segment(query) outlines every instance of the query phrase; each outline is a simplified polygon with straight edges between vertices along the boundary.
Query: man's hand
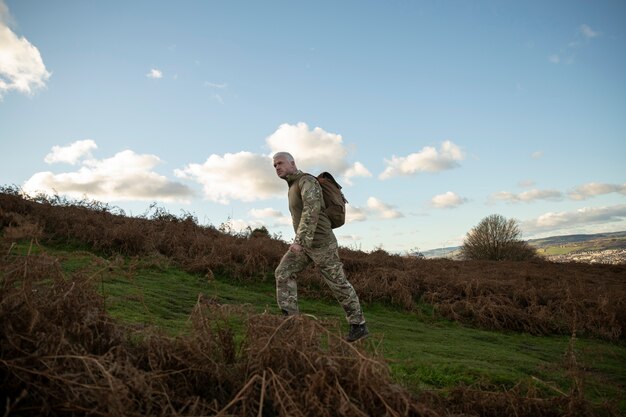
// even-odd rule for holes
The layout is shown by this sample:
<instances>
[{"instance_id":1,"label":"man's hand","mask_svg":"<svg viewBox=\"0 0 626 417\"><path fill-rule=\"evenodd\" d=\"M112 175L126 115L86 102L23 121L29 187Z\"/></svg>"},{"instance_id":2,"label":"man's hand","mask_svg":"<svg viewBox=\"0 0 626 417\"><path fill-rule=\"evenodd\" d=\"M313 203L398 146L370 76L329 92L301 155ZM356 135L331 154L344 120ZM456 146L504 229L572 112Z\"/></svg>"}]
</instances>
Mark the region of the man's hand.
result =
<instances>
[{"instance_id":1,"label":"man's hand","mask_svg":"<svg viewBox=\"0 0 626 417\"><path fill-rule=\"evenodd\" d=\"M295 253L299 253L303 251L303 247L299 244L297 243L293 243L292 245L291 243L289 250Z\"/></svg>"}]
</instances>

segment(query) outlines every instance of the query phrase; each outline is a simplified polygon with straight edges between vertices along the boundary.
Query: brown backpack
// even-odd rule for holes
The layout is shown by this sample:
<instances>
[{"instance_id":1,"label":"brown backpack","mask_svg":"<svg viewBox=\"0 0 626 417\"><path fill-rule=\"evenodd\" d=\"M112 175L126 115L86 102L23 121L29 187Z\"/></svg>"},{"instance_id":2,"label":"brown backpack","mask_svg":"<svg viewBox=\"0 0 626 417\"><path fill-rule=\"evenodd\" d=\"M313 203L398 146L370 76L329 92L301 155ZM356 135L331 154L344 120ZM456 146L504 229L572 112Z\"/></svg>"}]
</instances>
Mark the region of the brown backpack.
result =
<instances>
[{"instance_id":1,"label":"brown backpack","mask_svg":"<svg viewBox=\"0 0 626 417\"><path fill-rule=\"evenodd\" d=\"M342 226L345 222L346 209L345 206L348 202L345 198L341 190L342 188L330 173L326 172L322 172L316 177L321 186L325 205L326 207L325 211L331 222L331 227L334 229Z\"/></svg>"}]
</instances>

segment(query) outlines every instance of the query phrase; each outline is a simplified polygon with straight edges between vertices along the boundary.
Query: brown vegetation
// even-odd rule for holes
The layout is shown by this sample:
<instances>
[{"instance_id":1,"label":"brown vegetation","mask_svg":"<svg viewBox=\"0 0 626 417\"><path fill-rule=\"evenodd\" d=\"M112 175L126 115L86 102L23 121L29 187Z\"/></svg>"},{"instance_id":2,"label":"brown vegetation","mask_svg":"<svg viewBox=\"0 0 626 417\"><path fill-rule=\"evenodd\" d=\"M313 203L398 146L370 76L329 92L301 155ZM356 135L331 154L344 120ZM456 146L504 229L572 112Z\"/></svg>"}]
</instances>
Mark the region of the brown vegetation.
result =
<instances>
[{"instance_id":1,"label":"brown vegetation","mask_svg":"<svg viewBox=\"0 0 626 417\"><path fill-rule=\"evenodd\" d=\"M318 322L305 316L284 318L278 315L249 313L242 307L222 306L199 299L191 317L193 332L173 339L148 328L140 332L115 322L107 315L102 298L96 292L93 277L78 273L64 276L56 259L46 254L14 255L4 242L0 258L0 384L5 416L49 415L54 416L279 416L283 417L366 416L442 416L446 415L591 416L595 411L576 390L552 399L541 398L531 390L518 387L508 392L491 392L459 387L445 395L435 392L425 392L419 398L391 381L387 367L381 359L342 340L330 324ZM246 323L247 332L243 342L235 342L232 320ZM603 414L612 415L611 409L604 409Z\"/></svg>"},{"instance_id":2,"label":"brown vegetation","mask_svg":"<svg viewBox=\"0 0 626 417\"><path fill-rule=\"evenodd\" d=\"M413 311L421 301L432 304L437 313L451 319L488 329L525 331L535 334L569 334L573 332L611 340L623 339L626 326L626 265L595 265L554 263L538 260L519 262L427 260L388 254L381 250L370 253L341 249L341 254L347 274L363 301L391 303ZM0 194L0 229L5 236L36 236L44 242L87 245L93 250L112 255L156 255L169 258L174 264L187 271L204 275L221 273L237 280L271 280L273 271L287 247L286 243L265 233L238 235L223 233L212 227L200 226L192 215L175 216L158 209L151 216L131 217L113 213L111 208L98 203L43 199L33 200L23 198L16 189L4 189ZM314 271L310 268L299 277L303 296L318 297L333 297Z\"/></svg>"},{"instance_id":3,"label":"brown vegetation","mask_svg":"<svg viewBox=\"0 0 626 417\"><path fill-rule=\"evenodd\" d=\"M89 278L81 275L63 276L55 259L44 254L25 256L3 256L1 266L2 286L0 294L0 378L4 400L8 400L5 415L77 415L130 416L163 415L284 416L383 415L387 409L392 415L417 416L437 414L411 397L409 393L391 383L386 366L379 359L368 356L310 319L294 317L286 319L273 315L252 315L246 318L245 312L199 302L192 314L194 329L191 335L174 338L146 331L140 335L113 322L104 310L102 301ZM234 342L234 332L226 321L233 316L246 319L248 328L245 343L239 346Z\"/></svg>"}]
</instances>

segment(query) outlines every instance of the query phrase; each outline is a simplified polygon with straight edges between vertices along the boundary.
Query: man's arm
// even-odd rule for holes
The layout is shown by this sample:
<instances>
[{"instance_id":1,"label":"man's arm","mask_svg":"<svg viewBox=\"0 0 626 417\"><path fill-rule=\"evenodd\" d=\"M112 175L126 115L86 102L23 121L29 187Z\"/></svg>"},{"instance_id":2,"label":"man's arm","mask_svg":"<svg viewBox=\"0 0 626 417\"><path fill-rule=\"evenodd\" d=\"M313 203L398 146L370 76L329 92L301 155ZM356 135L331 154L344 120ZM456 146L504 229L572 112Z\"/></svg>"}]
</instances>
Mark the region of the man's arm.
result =
<instances>
[{"instance_id":1,"label":"man's arm","mask_svg":"<svg viewBox=\"0 0 626 417\"><path fill-rule=\"evenodd\" d=\"M304 175L300 180L300 190L303 203L303 208L301 218L296 232L296 236L294 241L294 245L299 245L306 248L311 248L322 205L321 203L322 195L321 188L316 179L308 175Z\"/></svg>"}]
</instances>

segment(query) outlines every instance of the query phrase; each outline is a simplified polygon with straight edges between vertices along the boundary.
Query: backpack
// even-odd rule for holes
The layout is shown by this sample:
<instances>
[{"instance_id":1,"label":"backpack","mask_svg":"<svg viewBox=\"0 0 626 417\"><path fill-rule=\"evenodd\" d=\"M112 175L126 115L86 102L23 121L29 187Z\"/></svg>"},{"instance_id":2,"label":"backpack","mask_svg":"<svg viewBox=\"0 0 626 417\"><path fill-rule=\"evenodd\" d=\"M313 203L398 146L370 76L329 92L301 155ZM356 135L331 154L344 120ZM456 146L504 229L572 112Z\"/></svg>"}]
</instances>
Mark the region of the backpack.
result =
<instances>
[{"instance_id":1,"label":"backpack","mask_svg":"<svg viewBox=\"0 0 626 417\"><path fill-rule=\"evenodd\" d=\"M345 224L345 214L346 210L345 206L348 202L345 198L341 190L342 188L330 173L326 172L322 172L316 177L321 187L325 205L326 207L325 211L330 220L332 229L340 227Z\"/></svg>"}]
</instances>

